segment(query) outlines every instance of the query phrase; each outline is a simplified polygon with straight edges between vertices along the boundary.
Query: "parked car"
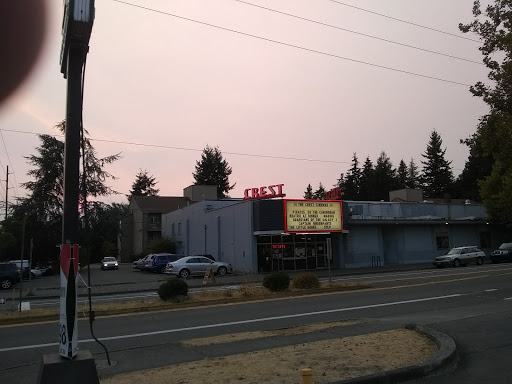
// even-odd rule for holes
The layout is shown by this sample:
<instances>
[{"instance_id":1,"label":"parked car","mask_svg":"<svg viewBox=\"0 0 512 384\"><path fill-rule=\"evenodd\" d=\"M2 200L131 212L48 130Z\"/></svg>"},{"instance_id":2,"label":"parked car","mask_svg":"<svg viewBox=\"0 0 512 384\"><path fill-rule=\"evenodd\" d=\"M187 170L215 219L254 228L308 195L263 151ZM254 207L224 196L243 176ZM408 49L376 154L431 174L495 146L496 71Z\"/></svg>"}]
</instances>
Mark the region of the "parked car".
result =
<instances>
[{"instance_id":1,"label":"parked car","mask_svg":"<svg viewBox=\"0 0 512 384\"><path fill-rule=\"evenodd\" d=\"M36 269L40 270L43 276L49 276L54 274L54 270L52 265L50 264L46 264L42 263L44 264L37 264L35 268Z\"/></svg>"},{"instance_id":2,"label":"parked car","mask_svg":"<svg viewBox=\"0 0 512 384\"><path fill-rule=\"evenodd\" d=\"M119 266L118 263L117 259L114 257L104 257L101 261L101 269L103 270L114 269L118 269Z\"/></svg>"},{"instance_id":3,"label":"parked car","mask_svg":"<svg viewBox=\"0 0 512 384\"><path fill-rule=\"evenodd\" d=\"M30 277L31 279L35 279L37 277L42 277L42 271L36 268L32 268L30 273Z\"/></svg>"},{"instance_id":4,"label":"parked car","mask_svg":"<svg viewBox=\"0 0 512 384\"><path fill-rule=\"evenodd\" d=\"M163 273L166 266L169 262L173 262L177 260L183 256L176 254L164 253L160 253L154 255L149 262L147 260L145 264L144 270L151 272Z\"/></svg>"},{"instance_id":5,"label":"parked car","mask_svg":"<svg viewBox=\"0 0 512 384\"><path fill-rule=\"evenodd\" d=\"M458 267L462 265L467 265L471 263L475 263L477 265L482 265L485 259L486 254L478 248L474 246L465 246L459 247L452 248L446 255L435 257L433 264L439 268L445 266L451 266Z\"/></svg>"},{"instance_id":6,"label":"parked car","mask_svg":"<svg viewBox=\"0 0 512 384\"><path fill-rule=\"evenodd\" d=\"M512 243L502 243L498 249L491 252L490 256L491 262L496 263L506 261L512 261Z\"/></svg>"},{"instance_id":7,"label":"parked car","mask_svg":"<svg viewBox=\"0 0 512 384\"><path fill-rule=\"evenodd\" d=\"M146 260L147 256L143 256L145 257L140 258L132 263L132 269L136 269L140 270L141 268L144 264Z\"/></svg>"},{"instance_id":8,"label":"parked car","mask_svg":"<svg viewBox=\"0 0 512 384\"><path fill-rule=\"evenodd\" d=\"M0 263L0 288L5 289L10 289L12 286L20 281L20 269L16 264L12 263Z\"/></svg>"},{"instance_id":9,"label":"parked car","mask_svg":"<svg viewBox=\"0 0 512 384\"><path fill-rule=\"evenodd\" d=\"M9 260L9 262L17 265L21 272L21 267L23 263L23 279L31 279L35 278L35 274L33 275L32 276L31 270L32 270L30 266L29 265L29 261L27 260Z\"/></svg>"},{"instance_id":10,"label":"parked car","mask_svg":"<svg viewBox=\"0 0 512 384\"><path fill-rule=\"evenodd\" d=\"M200 256L187 256L172 262L168 263L165 269L165 273L168 274L186 278L191 275L204 275L207 269L211 267L214 274L222 276L228 273L232 273L233 271L231 264L212 260L208 258Z\"/></svg>"}]
</instances>

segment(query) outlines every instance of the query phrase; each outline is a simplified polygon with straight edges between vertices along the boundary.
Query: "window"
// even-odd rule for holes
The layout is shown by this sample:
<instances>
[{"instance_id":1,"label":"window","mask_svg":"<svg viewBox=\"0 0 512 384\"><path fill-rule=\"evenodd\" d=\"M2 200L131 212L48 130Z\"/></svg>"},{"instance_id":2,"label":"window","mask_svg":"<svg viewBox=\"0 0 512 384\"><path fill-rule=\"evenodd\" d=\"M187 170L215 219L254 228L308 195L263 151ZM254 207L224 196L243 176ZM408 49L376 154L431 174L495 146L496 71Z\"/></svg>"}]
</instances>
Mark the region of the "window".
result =
<instances>
[{"instance_id":1,"label":"window","mask_svg":"<svg viewBox=\"0 0 512 384\"><path fill-rule=\"evenodd\" d=\"M171 233L174 237L175 233L175 227L174 223L172 223L171 228Z\"/></svg>"},{"instance_id":2,"label":"window","mask_svg":"<svg viewBox=\"0 0 512 384\"><path fill-rule=\"evenodd\" d=\"M445 249L449 249L449 240L448 233L437 233L436 236L436 248L439 250Z\"/></svg>"},{"instance_id":3,"label":"window","mask_svg":"<svg viewBox=\"0 0 512 384\"><path fill-rule=\"evenodd\" d=\"M149 223L154 225L156 224L160 224L160 215L158 214L149 214L148 219Z\"/></svg>"},{"instance_id":4,"label":"window","mask_svg":"<svg viewBox=\"0 0 512 384\"><path fill-rule=\"evenodd\" d=\"M178 235L181 235L181 223L178 223Z\"/></svg>"},{"instance_id":5,"label":"window","mask_svg":"<svg viewBox=\"0 0 512 384\"><path fill-rule=\"evenodd\" d=\"M481 248L491 248L491 232L489 231L483 231L481 232L480 233L480 244Z\"/></svg>"}]
</instances>

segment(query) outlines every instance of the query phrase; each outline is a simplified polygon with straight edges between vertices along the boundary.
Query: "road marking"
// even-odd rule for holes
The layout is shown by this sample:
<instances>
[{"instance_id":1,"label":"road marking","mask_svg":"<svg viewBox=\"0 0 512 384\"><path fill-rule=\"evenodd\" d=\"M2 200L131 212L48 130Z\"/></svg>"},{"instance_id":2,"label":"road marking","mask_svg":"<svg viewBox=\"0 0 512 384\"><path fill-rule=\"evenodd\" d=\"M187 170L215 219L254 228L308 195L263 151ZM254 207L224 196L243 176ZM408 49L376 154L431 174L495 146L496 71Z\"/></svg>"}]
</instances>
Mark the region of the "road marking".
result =
<instances>
[{"instance_id":1,"label":"road marking","mask_svg":"<svg viewBox=\"0 0 512 384\"><path fill-rule=\"evenodd\" d=\"M485 290L485 292L489 292L498 291L498 289L489 289Z\"/></svg>"},{"instance_id":2,"label":"road marking","mask_svg":"<svg viewBox=\"0 0 512 384\"><path fill-rule=\"evenodd\" d=\"M441 296L410 300L368 305L327 310L294 314L253 319L213 324L157 331L107 337L99 338L100 341L104 341L126 339L174 333L204 329L218 328L244 324L258 323L270 321L287 319L343 312L348 312L357 310L377 308L416 303L440 300L464 296L461 294L453 294L451 295ZM42 348L47 347L51 347L59 345L58 343L41 344L21 346L15 347L1 348L0 353L20 350ZM84 340L79 340L79 344L95 342L95 339L86 339Z\"/></svg>"},{"instance_id":3,"label":"road marking","mask_svg":"<svg viewBox=\"0 0 512 384\"><path fill-rule=\"evenodd\" d=\"M509 298L505 298L502 300L512 300L512 297L507 297Z\"/></svg>"}]
</instances>

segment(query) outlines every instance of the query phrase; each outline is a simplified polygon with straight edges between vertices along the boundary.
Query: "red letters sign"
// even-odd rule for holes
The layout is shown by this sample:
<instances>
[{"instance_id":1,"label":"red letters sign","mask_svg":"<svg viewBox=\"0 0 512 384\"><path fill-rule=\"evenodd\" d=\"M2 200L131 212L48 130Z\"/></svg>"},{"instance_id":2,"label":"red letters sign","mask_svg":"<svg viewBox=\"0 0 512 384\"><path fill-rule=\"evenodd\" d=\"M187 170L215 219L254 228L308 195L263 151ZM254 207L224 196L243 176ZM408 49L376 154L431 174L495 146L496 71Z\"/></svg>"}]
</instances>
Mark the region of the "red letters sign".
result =
<instances>
[{"instance_id":1,"label":"red letters sign","mask_svg":"<svg viewBox=\"0 0 512 384\"><path fill-rule=\"evenodd\" d=\"M284 249L287 247L283 244L273 244L272 247L274 249Z\"/></svg>"},{"instance_id":2,"label":"red letters sign","mask_svg":"<svg viewBox=\"0 0 512 384\"><path fill-rule=\"evenodd\" d=\"M284 184L278 184L276 185L263 186L258 188L249 188L244 191L244 200L251 199L269 199L279 197L286 197L282 190Z\"/></svg>"}]
</instances>

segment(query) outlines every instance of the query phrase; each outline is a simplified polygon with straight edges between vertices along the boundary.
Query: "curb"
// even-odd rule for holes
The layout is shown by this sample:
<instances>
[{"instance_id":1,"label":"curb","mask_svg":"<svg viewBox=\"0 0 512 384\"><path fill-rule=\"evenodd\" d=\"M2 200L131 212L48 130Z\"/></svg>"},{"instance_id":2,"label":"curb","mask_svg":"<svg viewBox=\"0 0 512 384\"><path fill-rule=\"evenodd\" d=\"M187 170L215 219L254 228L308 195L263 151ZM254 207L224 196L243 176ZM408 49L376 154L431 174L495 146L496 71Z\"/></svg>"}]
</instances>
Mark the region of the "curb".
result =
<instances>
[{"instance_id":1,"label":"curb","mask_svg":"<svg viewBox=\"0 0 512 384\"><path fill-rule=\"evenodd\" d=\"M413 330L427 337L435 342L439 348L438 352L427 360L419 364L395 370L336 382L330 384L390 384L423 377L428 375L441 368L446 366L455 360L456 356L456 345L451 337L436 330L423 326L412 324L404 326L405 329Z\"/></svg>"}]
</instances>

